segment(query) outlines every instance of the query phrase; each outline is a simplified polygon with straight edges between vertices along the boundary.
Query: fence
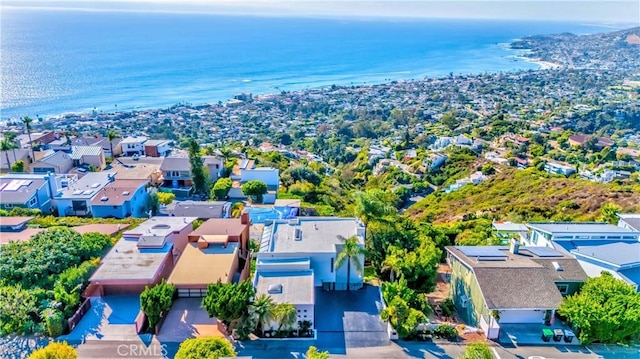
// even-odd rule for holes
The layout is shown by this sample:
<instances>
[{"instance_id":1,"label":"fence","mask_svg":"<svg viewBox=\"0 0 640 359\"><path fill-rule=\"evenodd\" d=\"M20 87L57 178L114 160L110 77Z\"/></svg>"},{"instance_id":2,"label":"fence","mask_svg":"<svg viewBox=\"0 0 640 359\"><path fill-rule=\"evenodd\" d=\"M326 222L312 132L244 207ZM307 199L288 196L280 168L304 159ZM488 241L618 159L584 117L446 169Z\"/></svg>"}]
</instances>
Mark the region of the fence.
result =
<instances>
[{"instance_id":1,"label":"fence","mask_svg":"<svg viewBox=\"0 0 640 359\"><path fill-rule=\"evenodd\" d=\"M68 325L69 331L72 331L85 314L91 307L91 303L90 298L86 298L75 313L68 319Z\"/></svg>"}]
</instances>

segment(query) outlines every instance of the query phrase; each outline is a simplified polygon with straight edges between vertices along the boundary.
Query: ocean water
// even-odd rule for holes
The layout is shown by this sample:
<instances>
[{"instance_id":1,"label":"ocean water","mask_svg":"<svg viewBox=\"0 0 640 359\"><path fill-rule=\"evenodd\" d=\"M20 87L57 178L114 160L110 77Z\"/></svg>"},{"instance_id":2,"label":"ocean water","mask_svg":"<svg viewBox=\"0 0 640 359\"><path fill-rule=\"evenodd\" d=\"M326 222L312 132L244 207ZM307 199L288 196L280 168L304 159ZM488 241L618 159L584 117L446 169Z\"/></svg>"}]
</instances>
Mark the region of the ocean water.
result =
<instances>
[{"instance_id":1,"label":"ocean water","mask_svg":"<svg viewBox=\"0 0 640 359\"><path fill-rule=\"evenodd\" d=\"M1 87L0 119L27 116L45 117L70 112L107 111L164 107L185 101L194 104L224 101L241 92L270 93L338 84L367 84L399 79L417 79L450 74L492 72L538 68L534 64L514 58L517 53L507 48L506 43L526 35L564 32L589 33L608 30L599 26L570 23L461 20L390 20L282 18L225 16L185 14L60 11L6 8L2 11L0 35Z\"/></svg>"}]
</instances>

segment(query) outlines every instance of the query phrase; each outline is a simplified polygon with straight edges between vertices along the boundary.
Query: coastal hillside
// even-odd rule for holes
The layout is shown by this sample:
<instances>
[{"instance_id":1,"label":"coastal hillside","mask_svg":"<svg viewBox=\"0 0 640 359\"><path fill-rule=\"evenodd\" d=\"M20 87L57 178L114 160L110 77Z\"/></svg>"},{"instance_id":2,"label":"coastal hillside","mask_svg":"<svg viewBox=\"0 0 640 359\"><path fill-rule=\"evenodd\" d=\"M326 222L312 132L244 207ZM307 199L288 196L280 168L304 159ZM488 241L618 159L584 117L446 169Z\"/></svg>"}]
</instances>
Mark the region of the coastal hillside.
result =
<instances>
[{"instance_id":1,"label":"coastal hillside","mask_svg":"<svg viewBox=\"0 0 640 359\"><path fill-rule=\"evenodd\" d=\"M606 203L615 203L625 212L640 211L640 188L614 184L601 184L578 179L551 176L533 169L523 170L507 169L497 174L487 181L477 186L469 185L457 191L447 194L441 192L428 196L408 209L406 213L413 219L444 223L489 214L504 220L519 221L530 221L543 220L566 221L575 220L586 221L597 220L602 206Z\"/></svg>"}]
</instances>

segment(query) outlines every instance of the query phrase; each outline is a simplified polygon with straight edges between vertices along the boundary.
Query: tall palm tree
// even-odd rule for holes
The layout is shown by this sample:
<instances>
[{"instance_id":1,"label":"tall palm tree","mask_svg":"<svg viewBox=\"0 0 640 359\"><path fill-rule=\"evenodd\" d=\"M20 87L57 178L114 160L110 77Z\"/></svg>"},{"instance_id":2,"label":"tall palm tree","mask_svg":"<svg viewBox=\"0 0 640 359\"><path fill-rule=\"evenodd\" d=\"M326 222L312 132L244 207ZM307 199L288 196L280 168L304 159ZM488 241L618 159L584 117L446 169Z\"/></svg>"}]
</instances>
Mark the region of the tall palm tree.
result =
<instances>
[{"instance_id":1,"label":"tall palm tree","mask_svg":"<svg viewBox=\"0 0 640 359\"><path fill-rule=\"evenodd\" d=\"M397 249L397 247L391 246L391 252L387 254L387 256L382 263L382 271L390 271L390 282L395 282L396 275L400 275L401 271L401 262L402 262L400 258L402 254L400 250Z\"/></svg>"},{"instance_id":2,"label":"tall palm tree","mask_svg":"<svg viewBox=\"0 0 640 359\"><path fill-rule=\"evenodd\" d=\"M274 314L279 324L278 331L280 331L283 327L289 329L293 327L297 322L297 310L295 305L287 303L282 303L277 305L276 305Z\"/></svg>"},{"instance_id":3,"label":"tall palm tree","mask_svg":"<svg viewBox=\"0 0 640 359\"><path fill-rule=\"evenodd\" d=\"M350 274L352 261L354 264L355 270L359 275L363 275L363 267L357 257L365 255L365 249L358 242L358 237L354 235L348 238L338 235L337 238L344 242L341 251L337 256L334 264L336 271L346 263L347 263L347 291L350 290Z\"/></svg>"},{"instance_id":4,"label":"tall palm tree","mask_svg":"<svg viewBox=\"0 0 640 359\"><path fill-rule=\"evenodd\" d=\"M11 164L8 152L12 147L12 145L5 136L0 143L0 148L5 154L7 162L8 172L10 172L11 168Z\"/></svg>"},{"instance_id":5,"label":"tall palm tree","mask_svg":"<svg viewBox=\"0 0 640 359\"><path fill-rule=\"evenodd\" d=\"M264 324L269 322L275 319L276 309L276 305L273 301L272 297L264 294L262 294L256 299L252 305L252 314L254 314L257 320L257 331L261 334L263 334L263 329Z\"/></svg>"},{"instance_id":6,"label":"tall palm tree","mask_svg":"<svg viewBox=\"0 0 640 359\"><path fill-rule=\"evenodd\" d=\"M32 156L32 160L36 161L35 160L35 158L33 146L31 135L31 122L33 121L32 119L28 117L24 117L23 120L24 125L25 123L25 128L26 128L29 140L31 151Z\"/></svg>"},{"instance_id":7,"label":"tall palm tree","mask_svg":"<svg viewBox=\"0 0 640 359\"><path fill-rule=\"evenodd\" d=\"M107 133L107 138L109 142L110 146L111 156L113 158L115 158L115 155L113 149L113 140L118 137L118 136L117 132L113 129L109 129L109 130Z\"/></svg>"},{"instance_id":8,"label":"tall palm tree","mask_svg":"<svg viewBox=\"0 0 640 359\"><path fill-rule=\"evenodd\" d=\"M366 224L372 221L382 222L386 222L388 216L390 216L398 212L392 204L391 194L379 189L373 189L363 192L358 190L355 194L355 202L354 211L355 216L359 218Z\"/></svg>"}]
</instances>

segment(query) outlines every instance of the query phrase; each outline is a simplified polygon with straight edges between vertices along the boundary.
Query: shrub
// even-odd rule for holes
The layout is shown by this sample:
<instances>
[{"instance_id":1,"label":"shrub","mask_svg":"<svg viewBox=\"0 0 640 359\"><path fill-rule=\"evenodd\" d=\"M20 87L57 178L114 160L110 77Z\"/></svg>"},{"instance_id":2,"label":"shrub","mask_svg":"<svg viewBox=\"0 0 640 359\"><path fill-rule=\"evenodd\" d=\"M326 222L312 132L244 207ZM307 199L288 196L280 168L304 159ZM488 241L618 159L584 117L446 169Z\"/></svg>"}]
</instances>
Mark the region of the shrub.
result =
<instances>
[{"instance_id":1,"label":"shrub","mask_svg":"<svg viewBox=\"0 0 640 359\"><path fill-rule=\"evenodd\" d=\"M236 355L233 347L229 341L223 338L215 337L208 338L191 338L186 340L180 344L178 351L175 356L175 359L200 359L204 358L211 359L216 359L222 357L232 357Z\"/></svg>"},{"instance_id":2,"label":"shrub","mask_svg":"<svg viewBox=\"0 0 640 359\"><path fill-rule=\"evenodd\" d=\"M76 350L65 342L51 342L45 347L37 350L32 353L27 359L76 359L78 356Z\"/></svg>"},{"instance_id":3,"label":"shrub","mask_svg":"<svg viewBox=\"0 0 640 359\"><path fill-rule=\"evenodd\" d=\"M447 298L440 305L440 307L442 311L442 315L446 317L450 317L453 314L454 310L454 304L452 300L453 299Z\"/></svg>"},{"instance_id":4,"label":"shrub","mask_svg":"<svg viewBox=\"0 0 640 359\"><path fill-rule=\"evenodd\" d=\"M486 344L482 343L473 343L467 346L464 354L460 359L494 359L490 349Z\"/></svg>"},{"instance_id":5,"label":"shrub","mask_svg":"<svg viewBox=\"0 0 640 359\"><path fill-rule=\"evenodd\" d=\"M156 325L158 324L163 314L169 311L172 305L175 292L175 286L164 281L152 287L146 286L144 291L141 293L140 298L141 309L147 316L149 323L149 329L154 330Z\"/></svg>"}]
</instances>

